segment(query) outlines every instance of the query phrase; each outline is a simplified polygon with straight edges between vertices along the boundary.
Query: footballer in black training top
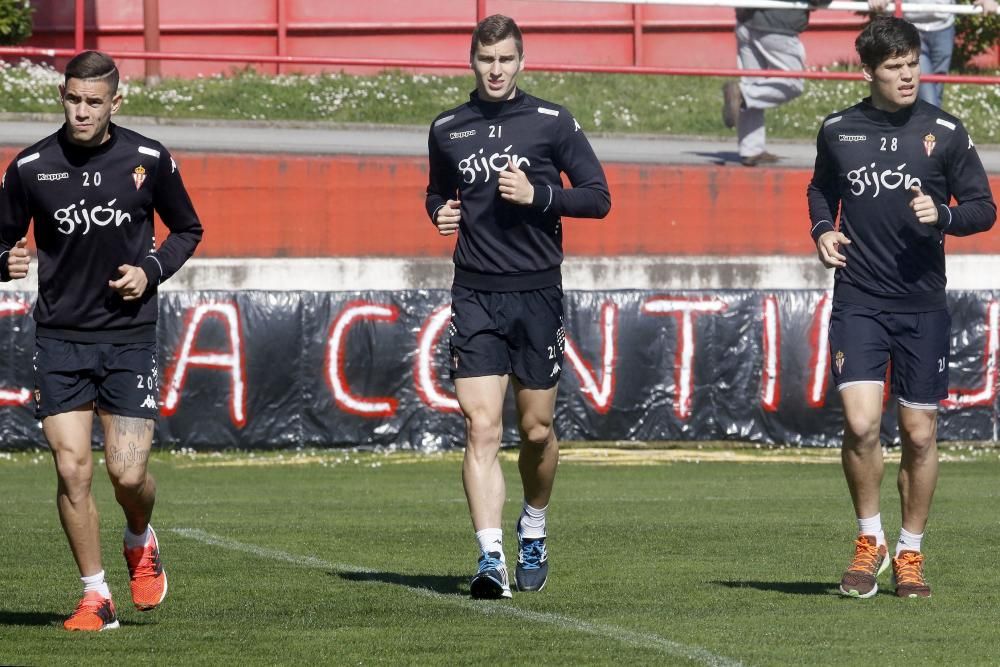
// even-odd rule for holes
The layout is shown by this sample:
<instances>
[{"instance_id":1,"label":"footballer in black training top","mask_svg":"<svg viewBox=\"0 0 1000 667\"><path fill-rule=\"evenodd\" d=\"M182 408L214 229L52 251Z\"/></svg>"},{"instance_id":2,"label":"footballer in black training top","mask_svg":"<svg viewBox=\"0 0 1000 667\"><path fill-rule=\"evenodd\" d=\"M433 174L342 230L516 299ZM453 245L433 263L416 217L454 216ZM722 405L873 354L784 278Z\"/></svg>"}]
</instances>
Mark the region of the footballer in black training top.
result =
<instances>
[{"instance_id":1,"label":"footballer in black training top","mask_svg":"<svg viewBox=\"0 0 1000 667\"><path fill-rule=\"evenodd\" d=\"M201 224L183 184L177 164L162 144L109 122L122 103L115 63L105 54L87 50L69 61L60 91L66 122L59 130L20 153L4 173L0 197L0 280L24 279L31 263L26 238L31 220L38 257L38 294L35 306L36 344L34 355L36 412L54 457L58 479L57 508L83 581L84 597L64 625L69 630L99 631L119 626L102 565L98 521L92 494L91 428L95 410L104 426L106 467L126 519L123 549L133 601L139 610L151 610L162 602L168 589L156 535L149 523L157 486L146 468L159 406L156 349L157 285L174 274L193 253L203 234ZM154 210L171 232L158 248L154 238Z\"/></svg>"},{"instance_id":2,"label":"footballer in black training top","mask_svg":"<svg viewBox=\"0 0 1000 667\"><path fill-rule=\"evenodd\" d=\"M519 91L515 83L524 64L523 39L513 19L498 14L480 21L472 35L470 62L478 84L467 103L438 115L429 131L429 181L425 206L440 235L458 234L454 255L455 273L452 291L451 372L467 426L463 479L480 553L479 565L470 587L473 598L511 597L500 526L505 485L498 461L504 398L509 382L513 383L522 443L519 467L525 499L517 526L518 562L514 577L519 591L539 591L547 581L546 513L558 459L558 445L552 425L557 385L561 374L565 339L561 279L563 216L603 218L610 210L610 197L604 172L579 124L565 108ZM563 187L561 173L566 175L572 187Z\"/></svg>"},{"instance_id":3,"label":"footballer in black training top","mask_svg":"<svg viewBox=\"0 0 1000 667\"><path fill-rule=\"evenodd\" d=\"M927 597L931 592L924 574L922 540L938 475L936 436L938 402L947 397L951 330L946 296L945 236L964 236L991 229L997 213L986 174L972 140L959 119L918 98L920 35L916 27L901 18L879 16L863 29L855 42L871 96L825 119L819 132L814 176L807 190L812 234L822 263L836 269L829 337L832 373L844 407L843 464L859 528L852 562L840 582L841 594L865 599L877 594L877 577L891 565L897 597ZM888 370L896 402L902 455L898 478L903 522L894 552L889 549L880 519L880 484L884 472L880 436L884 382Z\"/></svg>"}]
</instances>

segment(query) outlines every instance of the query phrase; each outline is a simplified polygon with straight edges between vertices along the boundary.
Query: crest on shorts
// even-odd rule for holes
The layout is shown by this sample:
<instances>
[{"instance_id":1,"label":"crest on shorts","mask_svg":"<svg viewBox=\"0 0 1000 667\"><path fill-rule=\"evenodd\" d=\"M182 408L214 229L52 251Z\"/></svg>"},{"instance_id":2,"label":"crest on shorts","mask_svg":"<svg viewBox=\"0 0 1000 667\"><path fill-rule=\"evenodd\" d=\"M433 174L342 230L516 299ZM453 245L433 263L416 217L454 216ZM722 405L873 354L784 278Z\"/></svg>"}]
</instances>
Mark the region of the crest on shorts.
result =
<instances>
[{"instance_id":1,"label":"crest on shorts","mask_svg":"<svg viewBox=\"0 0 1000 667\"><path fill-rule=\"evenodd\" d=\"M843 366L845 361L845 354L841 351L838 350L834 357L834 364L838 375L842 373Z\"/></svg>"},{"instance_id":2,"label":"crest on shorts","mask_svg":"<svg viewBox=\"0 0 1000 667\"><path fill-rule=\"evenodd\" d=\"M923 139L923 145L926 153L928 157L930 157L936 145L936 137L932 133L928 133Z\"/></svg>"},{"instance_id":3,"label":"crest on shorts","mask_svg":"<svg viewBox=\"0 0 1000 667\"><path fill-rule=\"evenodd\" d=\"M137 190L140 189L146 177L147 172L143 166L139 165L134 169L133 174L133 179Z\"/></svg>"}]
</instances>

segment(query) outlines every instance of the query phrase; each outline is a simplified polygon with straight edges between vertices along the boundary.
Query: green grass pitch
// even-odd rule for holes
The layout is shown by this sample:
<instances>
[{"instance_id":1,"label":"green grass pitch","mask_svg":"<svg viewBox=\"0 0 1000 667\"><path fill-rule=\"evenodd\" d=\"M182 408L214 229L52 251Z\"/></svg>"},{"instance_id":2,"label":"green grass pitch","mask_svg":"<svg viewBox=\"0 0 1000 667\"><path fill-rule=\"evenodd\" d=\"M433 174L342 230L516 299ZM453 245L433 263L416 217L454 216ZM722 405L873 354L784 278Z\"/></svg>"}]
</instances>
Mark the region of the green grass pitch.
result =
<instances>
[{"instance_id":1,"label":"green grass pitch","mask_svg":"<svg viewBox=\"0 0 1000 667\"><path fill-rule=\"evenodd\" d=\"M845 482L831 452L799 454L804 463L774 462L766 453L747 462L717 461L693 452L686 460L601 466L569 450L561 466L550 516L550 581L543 593L515 593L512 601L470 601L466 594L477 556L460 480L460 454L429 455L328 452L239 455L160 453L150 462L160 490L154 519L171 588L162 608L142 614L131 606L121 547L122 520L102 467L94 485L102 520L104 563L123 627L101 634L66 633L60 623L77 602L80 583L55 512L53 467L47 452L0 455L0 663L22 665L95 664L219 665L328 664L457 665L551 664L570 665L886 665L997 664L996 626L1000 618L1000 571L997 566L1000 462L995 449L944 462L925 548L933 597L927 601L895 599L886 572L875 599L851 600L836 595L837 582L850 557L855 527ZM508 563L516 559L513 525L520 504L514 459L504 453L509 494L504 523ZM882 515L891 541L899 531L895 463L886 469Z\"/></svg>"}]
</instances>

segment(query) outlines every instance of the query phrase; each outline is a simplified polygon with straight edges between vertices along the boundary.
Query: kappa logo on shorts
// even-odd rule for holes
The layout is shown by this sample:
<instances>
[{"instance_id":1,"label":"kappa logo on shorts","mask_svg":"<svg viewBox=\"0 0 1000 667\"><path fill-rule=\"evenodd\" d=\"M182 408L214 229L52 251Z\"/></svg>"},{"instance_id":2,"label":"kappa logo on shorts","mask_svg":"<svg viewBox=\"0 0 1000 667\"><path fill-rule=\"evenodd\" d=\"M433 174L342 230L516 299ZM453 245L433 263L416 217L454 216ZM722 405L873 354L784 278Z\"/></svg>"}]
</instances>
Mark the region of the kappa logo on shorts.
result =
<instances>
[{"instance_id":1,"label":"kappa logo on shorts","mask_svg":"<svg viewBox=\"0 0 1000 667\"><path fill-rule=\"evenodd\" d=\"M157 405L155 400L151 394L147 394L146 398L140 406L141 408L156 409Z\"/></svg>"},{"instance_id":2,"label":"kappa logo on shorts","mask_svg":"<svg viewBox=\"0 0 1000 667\"><path fill-rule=\"evenodd\" d=\"M41 403L41 393L40 389L36 388L35 388L33 394L34 392L34 398L36 403L39 404Z\"/></svg>"},{"instance_id":3,"label":"kappa logo on shorts","mask_svg":"<svg viewBox=\"0 0 1000 667\"><path fill-rule=\"evenodd\" d=\"M838 350L835 355L834 362L836 369L837 374L841 375L846 356L843 352Z\"/></svg>"},{"instance_id":4,"label":"kappa logo on shorts","mask_svg":"<svg viewBox=\"0 0 1000 667\"><path fill-rule=\"evenodd\" d=\"M560 364L557 362L555 362L552 370L549 377L553 377L557 375L561 370Z\"/></svg>"},{"instance_id":5,"label":"kappa logo on shorts","mask_svg":"<svg viewBox=\"0 0 1000 667\"><path fill-rule=\"evenodd\" d=\"M452 368L456 371L459 367L459 357L458 353L453 353L452 356Z\"/></svg>"}]
</instances>

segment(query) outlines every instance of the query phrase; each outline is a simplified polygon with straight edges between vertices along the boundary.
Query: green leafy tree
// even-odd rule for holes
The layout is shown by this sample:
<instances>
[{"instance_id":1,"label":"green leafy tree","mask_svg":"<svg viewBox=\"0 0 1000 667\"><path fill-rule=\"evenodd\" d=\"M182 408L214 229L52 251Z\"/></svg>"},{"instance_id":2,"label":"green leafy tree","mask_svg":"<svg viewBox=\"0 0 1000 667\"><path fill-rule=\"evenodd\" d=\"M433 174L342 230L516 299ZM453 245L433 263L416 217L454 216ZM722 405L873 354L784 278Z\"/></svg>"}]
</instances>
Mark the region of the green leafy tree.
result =
<instances>
[{"instance_id":1,"label":"green leafy tree","mask_svg":"<svg viewBox=\"0 0 1000 667\"><path fill-rule=\"evenodd\" d=\"M956 20L956 37L952 57L952 67L960 70L965 70L969 68L972 59L978 55L997 49L1000 42L1000 15L995 14L990 16L974 15L957 15ZM971 4L971 0L958 0L962 4Z\"/></svg>"},{"instance_id":2,"label":"green leafy tree","mask_svg":"<svg viewBox=\"0 0 1000 667\"><path fill-rule=\"evenodd\" d=\"M0 0L0 45L8 46L20 44L29 38L32 33L32 8L27 0Z\"/></svg>"}]
</instances>

